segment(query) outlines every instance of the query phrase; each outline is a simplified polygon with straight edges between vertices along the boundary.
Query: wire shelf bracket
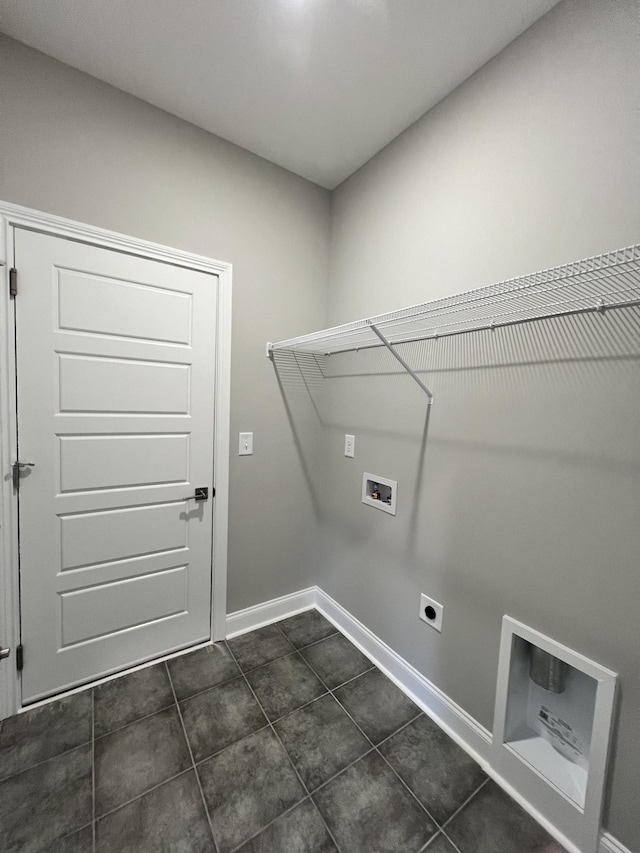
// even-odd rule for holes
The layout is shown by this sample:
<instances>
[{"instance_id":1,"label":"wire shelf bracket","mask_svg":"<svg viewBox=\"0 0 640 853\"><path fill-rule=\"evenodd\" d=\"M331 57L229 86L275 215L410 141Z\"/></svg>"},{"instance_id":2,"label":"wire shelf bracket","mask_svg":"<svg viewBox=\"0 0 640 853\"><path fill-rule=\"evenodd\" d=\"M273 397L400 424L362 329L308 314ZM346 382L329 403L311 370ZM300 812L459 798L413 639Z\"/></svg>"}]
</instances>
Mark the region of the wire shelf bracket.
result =
<instances>
[{"instance_id":1,"label":"wire shelf bracket","mask_svg":"<svg viewBox=\"0 0 640 853\"><path fill-rule=\"evenodd\" d=\"M427 395L429 405L434 397L396 349L400 345L452 336L496 329L566 316L596 313L605 316L608 310L640 306L640 248L639 244L469 291L294 338L267 344L267 356L272 359L278 351L325 355L386 347Z\"/></svg>"},{"instance_id":2,"label":"wire shelf bracket","mask_svg":"<svg viewBox=\"0 0 640 853\"><path fill-rule=\"evenodd\" d=\"M427 395L427 404L431 405L433 401L433 395L431 392L401 356L397 352L392 345L380 331L375 324L371 323L371 329L389 351L397 360L407 372Z\"/></svg>"}]
</instances>

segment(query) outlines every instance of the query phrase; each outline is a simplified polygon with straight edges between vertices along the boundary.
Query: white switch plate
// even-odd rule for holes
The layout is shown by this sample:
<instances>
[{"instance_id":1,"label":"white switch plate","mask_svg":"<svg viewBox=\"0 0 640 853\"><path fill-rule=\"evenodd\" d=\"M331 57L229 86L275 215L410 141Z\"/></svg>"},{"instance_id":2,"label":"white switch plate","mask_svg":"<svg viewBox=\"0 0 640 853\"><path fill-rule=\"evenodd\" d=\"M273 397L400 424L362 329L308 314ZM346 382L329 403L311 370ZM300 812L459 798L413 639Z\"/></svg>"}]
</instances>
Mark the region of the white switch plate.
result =
<instances>
[{"instance_id":1,"label":"white switch plate","mask_svg":"<svg viewBox=\"0 0 640 853\"><path fill-rule=\"evenodd\" d=\"M240 432L239 435L239 455L253 455L253 432Z\"/></svg>"},{"instance_id":2,"label":"white switch plate","mask_svg":"<svg viewBox=\"0 0 640 853\"><path fill-rule=\"evenodd\" d=\"M354 458L355 456L355 436L353 435L346 434L345 437L344 455L347 457Z\"/></svg>"}]
</instances>

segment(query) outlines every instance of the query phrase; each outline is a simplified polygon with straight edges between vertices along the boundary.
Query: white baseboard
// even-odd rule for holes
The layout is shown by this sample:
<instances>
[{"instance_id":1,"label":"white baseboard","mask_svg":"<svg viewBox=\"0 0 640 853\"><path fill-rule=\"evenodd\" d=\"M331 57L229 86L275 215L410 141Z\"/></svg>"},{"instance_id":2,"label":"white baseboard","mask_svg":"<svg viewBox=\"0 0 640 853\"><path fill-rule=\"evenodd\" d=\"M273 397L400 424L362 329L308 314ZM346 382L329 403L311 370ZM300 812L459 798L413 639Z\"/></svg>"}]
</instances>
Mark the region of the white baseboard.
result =
<instances>
[{"instance_id":1,"label":"white baseboard","mask_svg":"<svg viewBox=\"0 0 640 853\"><path fill-rule=\"evenodd\" d=\"M485 772L571 853L583 853L539 812L501 776L491 766L492 734L454 701L379 638L330 596L318 587L310 587L299 592L259 604L227 616L227 637L231 638L315 607L351 641L483 768ZM599 853L633 853L604 830L600 836Z\"/></svg>"},{"instance_id":2,"label":"white baseboard","mask_svg":"<svg viewBox=\"0 0 640 853\"><path fill-rule=\"evenodd\" d=\"M600 853L633 853L630 849L626 847L606 831L603 831L600 838Z\"/></svg>"},{"instance_id":3,"label":"white baseboard","mask_svg":"<svg viewBox=\"0 0 640 853\"><path fill-rule=\"evenodd\" d=\"M281 620L314 607L316 602L316 587L310 587L303 590L258 604L250 607L227 615L226 620L226 638L230 639L234 637Z\"/></svg>"},{"instance_id":4,"label":"white baseboard","mask_svg":"<svg viewBox=\"0 0 640 853\"><path fill-rule=\"evenodd\" d=\"M491 733L412 666L325 592L317 587L316 608L347 637L450 736L484 768L488 764L489 754L488 750L492 740Z\"/></svg>"}]
</instances>

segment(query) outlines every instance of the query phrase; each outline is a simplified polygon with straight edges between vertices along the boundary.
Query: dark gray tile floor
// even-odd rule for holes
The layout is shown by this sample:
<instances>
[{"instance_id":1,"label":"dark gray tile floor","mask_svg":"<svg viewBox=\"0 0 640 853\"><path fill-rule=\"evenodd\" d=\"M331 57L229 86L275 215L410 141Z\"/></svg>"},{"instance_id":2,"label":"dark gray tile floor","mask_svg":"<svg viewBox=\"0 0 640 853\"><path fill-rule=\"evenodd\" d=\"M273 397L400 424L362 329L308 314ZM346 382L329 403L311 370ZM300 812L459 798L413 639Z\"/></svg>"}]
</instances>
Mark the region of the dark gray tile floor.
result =
<instances>
[{"instance_id":1,"label":"dark gray tile floor","mask_svg":"<svg viewBox=\"0 0 640 853\"><path fill-rule=\"evenodd\" d=\"M486 776L476 764L319 613L311 610L237 638L177 657L4 721L0 726L0 849L5 853L317 853L563 853L562 848Z\"/></svg>"}]
</instances>

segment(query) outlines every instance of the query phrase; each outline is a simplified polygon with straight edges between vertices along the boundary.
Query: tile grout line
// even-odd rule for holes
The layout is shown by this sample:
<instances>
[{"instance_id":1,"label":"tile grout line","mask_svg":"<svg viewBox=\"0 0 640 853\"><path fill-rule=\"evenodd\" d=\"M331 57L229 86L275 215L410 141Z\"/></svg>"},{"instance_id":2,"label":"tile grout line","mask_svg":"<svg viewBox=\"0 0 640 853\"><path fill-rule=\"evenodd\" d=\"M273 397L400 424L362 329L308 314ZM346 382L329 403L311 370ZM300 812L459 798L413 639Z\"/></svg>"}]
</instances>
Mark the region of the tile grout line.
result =
<instances>
[{"instance_id":1,"label":"tile grout line","mask_svg":"<svg viewBox=\"0 0 640 853\"><path fill-rule=\"evenodd\" d=\"M149 713L137 718L97 736L95 736L95 729L94 732L94 740L99 740L121 731L126 728L149 718L155 715L167 710L173 706L173 700L170 704L154 710Z\"/></svg>"},{"instance_id":2,"label":"tile grout line","mask_svg":"<svg viewBox=\"0 0 640 853\"><path fill-rule=\"evenodd\" d=\"M309 795L315 805L314 795L323 788L371 752L375 752L398 780L410 796L416 803L422 812L426 814L429 819L435 825L435 831L418 853L427 850L428 846L432 844L438 835L442 834L446 839L455 849L459 853L458 848L444 831L444 827L459 813L489 780L484 780L481 784L447 820L441 825L423 804L408 784L399 774L379 749L381 745L396 735L401 731L410 725L421 716L422 712L418 709L416 715L406 723L401 726L377 744L372 741L335 694L335 692L347 684L366 674L366 673L378 667L374 664L369 668L333 688L329 687L324 679L320 674L306 658L301 653L303 650L319 644L325 640L338 634L343 636L340 631L336 631L334 634L295 650L324 686L328 694L330 694L364 737L371 744L371 748L333 776L314 789L313 793L309 792ZM263 712L267 716L262 706L246 678L246 674L242 671L247 683ZM284 637L291 642L277 623L273 623ZM269 718L267 717L269 724L277 738L281 742ZM318 697L301 707L305 707L323 697ZM300 779L306 791L308 790L302 779ZM276 722L288 715L284 715L274 722ZM294 768L296 774L300 778L295 767ZM237 661L232 651L233 658ZM267 666L271 661L262 666ZM286 748L282 745L286 753Z\"/></svg>"},{"instance_id":3,"label":"tile grout line","mask_svg":"<svg viewBox=\"0 0 640 853\"><path fill-rule=\"evenodd\" d=\"M92 845L93 853L96 853L96 776L95 753L95 690L91 687L92 726L91 737L92 759Z\"/></svg>"},{"instance_id":4,"label":"tile grout line","mask_svg":"<svg viewBox=\"0 0 640 853\"><path fill-rule=\"evenodd\" d=\"M265 717L272 732L288 760L290 765L299 781L306 794L296 805L298 805L308 797L311 799L309 790L294 764L292 759L281 740L252 687L243 670L243 676L247 685L259 707ZM313 800L312 801L338 853L343 853L334 836L326 822L324 817ZM228 646L229 650L237 665L240 666L232 649Z\"/></svg>"},{"instance_id":5,"label":"tile grout line","mask_svg":"<svg viewBox=\"0 0 640 853\"><path fill-rule=\"evenodd\" d=\"M327 688L333 692L349 684L368 673L377 668L374 664L371 667L367 669L355 676L337 685L333 688ZM307 664L310 666L312 664Z\"/></svg>"},{"instance_id":6,"label":"tile grout line","mask_svg":"<svg viewBox=\"0 0 640 853\"><path fill-rule=\"evenodd\" d=\"M288 712L281 715L273 720L272 722L274 725L297 711L304 709L316 702L320 699L325 697L330 694L327 690L320 695L314 698L295 708Z\"/></svg>"},{"instance_id":7,"label":"tile grout line","mask_svg":"<svg viewBox=\"0 0 640 853\"><path fill-rule=\"evenodd\" d=\"M375 745L335 695L335 691L339 689L370 671L377 668L375 664L369 669L333 688L329 688L322 677L304 657L301 653L304 649L310 648L337 634L344 636L337 628L334 634L296 650L316 675L331 695L366 739L372 744L372 748L316 788L310 796L316 793L367 755L374 751L378 754L422 809L434 823L437 828L436 832L417 853L424 853L440 833L451 845L455 849L456 853L460 853L459 849L444 829L470 802L491 779L486 778L441 825L420 801L410 787L400 776L379 749L379 747L417 720L423 712L418 709L416 716ZM278 623L274 623L285 637Z\"/></svg>"},{"instance_id":8,"label":"tile grout line","mask_svg":"<svg viewBox=\"0 0 640 853\"><path fill-rule=\"evenodd\" d=\"M309 795L306 796L291 806L256 832L231 850L230 853L237 853L243 846L257 838L263 832L270 827L281 818L289 814L305 802L311 799Z\"/></svg>"},{"instance_id":9,"label":"tile grout line","mask_svg":"<svg viewBox=\"0 0 640 853\"><path fill-rule=\"evenodd\" d=\"M165 660L165 666L178 715L182 729L191 762L192 768L195 775L198 787L210 830L213 845L215 853L218 853L218 847L214 835L212 822L211 818L198 772L197 773L196 765L179 704L169 669Z\"/></svg>"},{"instance_id":10,"label":"tile grout line","mask_svg":"<svg viewBox=\"0 0 640 853\"><path fill-rule=\"evenodd\" d=\"M447 841L449 841L448 837L442 833L442 830L439 830L428 840L424 846L417 851L417 853L425 853L428 849L434 845L438 838L443 837ZM455 853L461 853L455 845L451 845L454 846Z\"/></svg>"},{"instance_id":11,"label":"tile grout line","mask_svg":"<svg viewBox=\"0 0 640 853\"><path fill-rule=\"evenodd\" d=\"M189 772L193 768L187 767L187 768L155 785L132 798L100 815L97 820L101 820L104 818L109 816L142 798L170 782Z\"/></svg>"},{"instance_id":12,"label":"tile grout line","mask_svg":"<svg viewBox=\"0 0 640 853\"><path fill-rule=\"evenodd\" d=\"M298 652L304 649L308 648L334 636L342 633L334 626L334 631L330 634L317 640L311 642L299 647L295 647ZM282 635L293 645L293 641L286 635L284 631L280 626L279 622L273 623L276 626ZM284 619L279 621L285 621ZM316 612L320 612L316 610Z\"/></svg>"},{"instance_id":13,"label":"tile grout line","mask_svg":"<svg viewBox=\"0 0 640 853\"><path fill-rule=\"evenodd\" d=\"M340 689L346 681L332 690L326 683L320 674L314 671L320 680L331 694L334 699L351 720L361 733L372 746L372 750L376 752L386 765L393 773L420 808L436 826L438 832L441 828L440 825L407 784L399 775L379 750L377 745L369 737L336 695L334 691ZM371 669L365 671L352 679L353 680L376 668L374 664ZM419 708L416 716L405 725L408 725L420 716ZM387 737L397 734L398 729Z\"/></svg>"},{"instance_id":14,"label":"tile grout line","mask_svg":"<svg viewBox=\"0 0 640 853\"><path fill-rule=\"evenodd\" d=\"M18 771L0 779L0 784L8 781L22 774L42 766L47 763L84 747L90 746L93 743L91 738L82 743L71 747L34 764L24 768Z\"/></svg>"},{"instance_id":15,"label":"tile grout line","mask_svg":"<svg viewBox=\"0 0 640 853\"><path fill-rule=\"evenodd\" d=\"M363 758L375 751L375 747L371 747L364 752L343 768L334 774L311 791L310 795L312 798L320 791L349 769Z\"/></svg>"},{"instance_id":16,"label":"tile grout line","mask_svg":"<svg viewBox=\"0 0 640 853\"><path fill-rule=\"evenodd\" d=\"M464 801L447 819L442 825L442 829L447 838L446 828L470 802L480 791L483 787L489 783L490 779L488 776L486 779L481 782L478 786Z\"/></svg>"},{"instance_id":17,"label":"tile grout line","mask_svg":"<svg viewBox=\"0 0 640 853\"><path fill-rule=\"evenodd\" d=\"M401 732L417 720L420 716L424 715L422 711L418 711L415 717L405 723L401 726L395 731L391 734L387 736L377 744L377 748L381 747L381 746Z\"/></svg>"},{"instance_id":18,"label":"tile grout line","mask_svg":"<svg viewBox=\"0 0 640 853\"><path fill-rule=\"evenodd\" d=\"M461 853L460 849L457 845L451 838L444 830L440 830L442 835L447 841L451 846L454 849L455 853Z\"/></svg>"}]
</instances>

